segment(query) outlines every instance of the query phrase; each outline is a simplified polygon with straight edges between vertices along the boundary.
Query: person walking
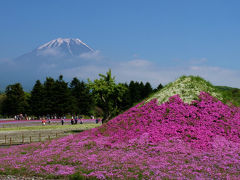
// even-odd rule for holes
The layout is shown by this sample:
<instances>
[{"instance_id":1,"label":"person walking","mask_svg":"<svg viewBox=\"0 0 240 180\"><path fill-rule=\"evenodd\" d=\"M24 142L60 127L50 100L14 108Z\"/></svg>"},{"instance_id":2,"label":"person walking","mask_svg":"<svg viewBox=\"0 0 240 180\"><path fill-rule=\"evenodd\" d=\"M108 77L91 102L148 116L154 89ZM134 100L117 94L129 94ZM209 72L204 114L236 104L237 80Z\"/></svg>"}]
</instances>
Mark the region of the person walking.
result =
<instances>
[{"instance_id":1,"label":"person walking","mask_svg":"<svg viewBox=\"0 0 240 180\"><path fill-rule=\"evenodd\" d=\"M74 117L72 115L71 121L71 125L75 124L74 123Z\"/></svg>"},{"instance_id":2,"label":"person walking","mask_svg":"<svg viewBox=\"0 0 240 180\"><path fill-rule=\"evenodd\" d=\"M78 116L76 114L75 119L75 124L77 124L78 120Z\"/></svg>"},{"instance_id":3,"label":"person walking","mask_svg":"<svg viewBox=\"0 0 240 180\"><path fill-rule=\"evenodd\" d=\"M42 119L42 125L45 126L46 122L46 121L43 117Z\"/></svg>"}]
</instances>

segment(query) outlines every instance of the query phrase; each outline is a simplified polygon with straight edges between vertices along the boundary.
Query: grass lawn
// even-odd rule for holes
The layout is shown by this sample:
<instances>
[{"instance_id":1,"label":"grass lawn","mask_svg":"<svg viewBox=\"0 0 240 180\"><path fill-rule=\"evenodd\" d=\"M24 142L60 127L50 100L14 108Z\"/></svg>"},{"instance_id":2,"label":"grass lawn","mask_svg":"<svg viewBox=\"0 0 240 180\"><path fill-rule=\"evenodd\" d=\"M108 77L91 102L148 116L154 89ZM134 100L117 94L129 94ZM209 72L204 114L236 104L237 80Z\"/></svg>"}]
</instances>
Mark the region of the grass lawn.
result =
<instances>
[{"instance_id":1,"label":"grass lawn","mask_svg":"<svg viewBox=\"0 0 240 180\"><path fill-rule=\"evenodd\" d=\"M39 122L39 125L29 126L28 127L26 123L22 126L16 126L12 127L0 128L0 146L4 146L2 147L8 146L22 144L34 142L45 141L65 136L76 133L82 132L82 131L94 128L101 126L101 124L95 124L91 123L87 124L81 124L73 125L69 124L61 125L57 124L53 124L42 126Z\"/></svg>"},{"instance_id":2,"label":"grass lawn","mask_svg":"<svg viewBox=\"0 0 240 180\"><path fill-rule=\"evenodd\" d=\"M25 131L46 130L85 130L97 127L101 125L102 124L85 124L69 125L70 124L64 125L59 125L53 124L55 125L49 125L41 126L43 125L29 126L22 126L12 127L0 128L0 132L8 131Z\"/></svg>"}]
</instances>

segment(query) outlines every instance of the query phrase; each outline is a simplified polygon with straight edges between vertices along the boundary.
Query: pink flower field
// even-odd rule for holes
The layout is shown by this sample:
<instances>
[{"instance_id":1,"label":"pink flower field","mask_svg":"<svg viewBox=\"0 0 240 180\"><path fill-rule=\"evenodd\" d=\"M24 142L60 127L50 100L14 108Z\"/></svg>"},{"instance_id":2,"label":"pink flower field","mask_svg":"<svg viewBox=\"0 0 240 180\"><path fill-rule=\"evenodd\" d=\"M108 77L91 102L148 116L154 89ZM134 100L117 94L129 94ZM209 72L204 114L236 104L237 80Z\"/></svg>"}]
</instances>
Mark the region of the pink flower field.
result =
<instances>
[{"instance_id":1,"label":"pink flower field","mask_svg":"<svg viewBox=\"0 0 240 180\"><path fill-rule=\"evenodd\" d=\"M157 100L153 100L146 104L141 103L113 119L100 127L77 134L46 142L12 147L7 149L5 148L0 149L0 174L35 175L47 178L68 178L125 179L240 179L240 108L224 104L220 101L206 93L202 92L199 96L199 100L195 100L191 104L185 103L176 95L171 97L168 102L158 105Z\"/></svg>"}]
</instances>

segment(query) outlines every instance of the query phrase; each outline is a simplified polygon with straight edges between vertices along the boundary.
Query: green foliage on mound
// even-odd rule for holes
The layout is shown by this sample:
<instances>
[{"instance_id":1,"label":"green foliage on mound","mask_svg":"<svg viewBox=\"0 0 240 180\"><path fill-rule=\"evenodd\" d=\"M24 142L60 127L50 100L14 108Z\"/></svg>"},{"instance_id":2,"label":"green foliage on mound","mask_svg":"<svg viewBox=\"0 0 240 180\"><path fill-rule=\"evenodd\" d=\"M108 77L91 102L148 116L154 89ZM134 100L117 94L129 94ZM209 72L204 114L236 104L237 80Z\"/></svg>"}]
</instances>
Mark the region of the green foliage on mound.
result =
<instances>
[{"instance_id":1,"label":"green foliage on mound","mask_svg":"<svg viewBox=\"0 0 240 180\"><path fill-rule=\"evenodd\" d=\"M210 94L214 97L215 97L224 102L227 102L228 98L224 96L224 93L219 89L214 86L209 82L198 76L182 76L175 81L168 84L162 89L154 94L149 98L147 100L148 103L151 100L156 98L160 104L164 103L164 102L168 101L169 97L178 94L184 102L189 103L194 100L197 100L199 95L201 91L206 92Z\"/></svg>"},{"instance_id":2,"label":"green foliage on mound","mask_svg":"<svg viewBox=\"0 0 240 180\"><path fill-rule=\"evenodd\" d=\"M236 88L229 87L225 86L216 86L217 89L221 91L225 99L226 99L231 102L236 106L240 106L240 89Z\"/></svg>"}]
</instances>

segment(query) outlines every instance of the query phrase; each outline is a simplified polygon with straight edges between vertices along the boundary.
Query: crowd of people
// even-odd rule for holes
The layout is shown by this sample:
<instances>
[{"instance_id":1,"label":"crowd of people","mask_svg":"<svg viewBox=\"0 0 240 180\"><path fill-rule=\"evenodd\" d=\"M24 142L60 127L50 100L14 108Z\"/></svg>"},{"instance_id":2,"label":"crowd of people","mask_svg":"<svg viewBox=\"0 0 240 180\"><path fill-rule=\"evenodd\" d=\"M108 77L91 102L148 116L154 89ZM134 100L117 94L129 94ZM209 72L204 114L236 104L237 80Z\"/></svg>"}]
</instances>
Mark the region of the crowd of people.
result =
<instances>
[{"instance_id":1,"label":"crowd of people","mask_svg":"<svg viewBox=\"0 0 240 180\"><path fill-rule=\"evenodd\" d=\"M78 124L83 124L83 121L82 116L78 115L80 116L75 115L77 116L72 116L71 119L71 125L73 125L80 123ZM48 116L45 118L44 117L39 119L42 121L42 125L46 125L46 123L51 124L51 118L52 117ZM64 125L66 121L66 116L65 116L58 118L59 119L61 119L61 124ZM97 117L95 121L96 123L97 125L101 120L98 118ZM91 116L91 119L94 119L94 116ZM56 116L55 118L56 120L57 118Z\"/></svg>"},{"instance_id":2,"label":"crowd of people","mask_svg":"<svg viewBox=\"0 0 240 180\"><path fill-rule=\"evenodd\" d=\"M54 120L61 119L61 123L63 126L66 121L66 116L61 117L53 116L49 116L49 115L36 118L29 116L25 115L27 114L22 115L24 114L14 115L14 120L33 120L40 119L42 123L42 125L46 125L46 123L51 124L51 121ZM80 123L78 124L83 124L83 118L80 114L79 116L75 115L77 116L71 116L71 125L73 125ZM96 124L100 122L101 120L99 118L95 118L92 114L90 119L95 119Z\"/></svg>"},{"instance_id":3,"label":"crowd of people","mask_svg":"<svg viewBox=\"0 0 240 180\"><path fill-rule=\"evenodd\" d=\"M72 116L71 121L72 126L73 125L78 123L78 120L80 120L80 124L83 124L82 117L83 116Z\"/></svg>"},{"instance_id":4,"label":"crowd of people","mask_svg":"<svg viewBox=\"0 0 240 180\"><path fill-rule=\"evenodd\" d=\"M32 120L33 118L29 116L27 116L27 114L22 115L24 114L19 114L14 116L14 120Z\"/></svg>"}]
</instances>

